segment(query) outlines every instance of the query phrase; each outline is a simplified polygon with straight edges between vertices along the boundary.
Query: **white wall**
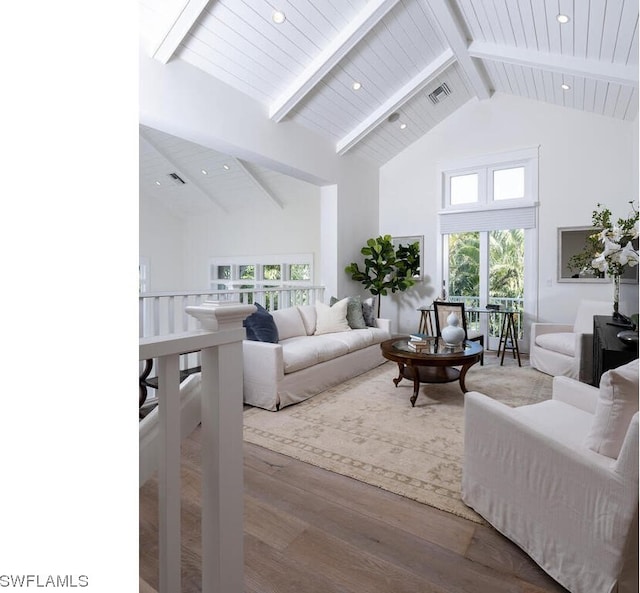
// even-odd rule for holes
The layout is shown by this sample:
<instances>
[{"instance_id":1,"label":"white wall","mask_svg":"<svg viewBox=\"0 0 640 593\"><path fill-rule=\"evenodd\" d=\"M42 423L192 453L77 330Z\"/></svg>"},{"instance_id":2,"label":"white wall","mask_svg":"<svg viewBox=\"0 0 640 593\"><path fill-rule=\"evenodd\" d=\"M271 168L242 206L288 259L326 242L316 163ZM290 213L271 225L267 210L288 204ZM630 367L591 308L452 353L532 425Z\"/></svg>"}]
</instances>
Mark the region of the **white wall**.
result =
<instances>
[{"instance_id":1,"label":"white wall","mask_svg":"<svg viewBox=\"0 0 640 593\"><path fill-rule=\"evenodd\" d=\"M433 282L440 264L437 259L437 212L441 207L437 162L540 146L539 177L539 319L543 321L573 321L577 301L581 298L612 299L612 287L608 284L573 284L557 282L557 227L590 225L592 211L598 202L607 205L616 216L628 214L628 200L637 199L638 177L638 125L575 110L497 93L491 100L480 102L473 100L380 169L380 232L395 235L425 235L425 272L428 278L424 284L399 297L383 299L383 315L393 318L401 331L415 331L418 322L417 303L429 304L438 291ZM624 285L620 310L627 315L638 311L638 286Z\"/></svg>"},{"instance_id":2,"label":"white wall","mask_svg":"<svg viewBox=\"0 0 640 593\"><path fill-rule=\"evenodd\" d=\"M185 280L189 289L200 289L209 287L208 269L210 257L299 253L312 253L316 261L320 257L320 188L306 183L302 194L298 183L298 189L295 195L278 195L286 204L282 210L265 199L264 204L254 205L222 215L213 212L208 215L189 218L185 224L185 242L187 257L185 261ZM318 270L314 260L314 271L319 278Z\"/></svg>"},{"instance_id":3,"label":"white wall","mask_svg":"<svg viewBox=\"0 0 640 593\"><path fill-rule=\"evenodd\" d=\"M184 272L185 248L184 238L185 234L184 223L164 208L158 206L156 201L141 192L139 200L139 255L148 258L149 268L149 275L148 292L174 291L178 289L186 289L186 277Z\"/></svg>"}]
</instances>

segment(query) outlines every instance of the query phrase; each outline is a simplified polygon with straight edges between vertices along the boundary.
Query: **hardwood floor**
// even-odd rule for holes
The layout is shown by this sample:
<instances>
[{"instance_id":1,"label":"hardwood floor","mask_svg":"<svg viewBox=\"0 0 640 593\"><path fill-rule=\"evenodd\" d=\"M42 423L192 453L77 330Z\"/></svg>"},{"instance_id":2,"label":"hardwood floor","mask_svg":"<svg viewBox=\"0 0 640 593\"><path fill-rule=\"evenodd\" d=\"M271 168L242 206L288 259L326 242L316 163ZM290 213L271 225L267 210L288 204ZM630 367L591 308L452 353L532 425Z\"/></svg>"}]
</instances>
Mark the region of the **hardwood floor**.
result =
<instances>
[{"instance_id":1,"label":"hardwood floor","mask_svg":"<svg viewBox=\"0 0 640 593\"><path fill-rule=\"evenodd\" d=\"M405 498L250 444L244 444L245 510L245 593L567 593L517 547L490 527L474 523ZM183 593L200 593L199 460L199 429L183 442ZM141 591L157 589L157 484L152 478L140 490L140 567Z\"/></svg>"}]
</instances>

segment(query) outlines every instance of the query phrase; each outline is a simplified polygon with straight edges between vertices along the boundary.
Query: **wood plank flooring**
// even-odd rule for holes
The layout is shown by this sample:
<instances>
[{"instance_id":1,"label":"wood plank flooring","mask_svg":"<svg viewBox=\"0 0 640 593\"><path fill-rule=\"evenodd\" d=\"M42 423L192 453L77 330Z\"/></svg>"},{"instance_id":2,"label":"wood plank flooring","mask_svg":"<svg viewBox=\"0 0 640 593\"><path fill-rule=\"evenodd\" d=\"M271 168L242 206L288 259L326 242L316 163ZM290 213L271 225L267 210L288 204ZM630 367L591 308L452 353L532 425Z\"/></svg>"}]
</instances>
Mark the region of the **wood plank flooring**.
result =
<instances>
[{"instance_id":1,"label":"wood plank flooring","mask_svg":"<svg viewBox=\"0 0 640 593\"><path fill-rule=\"evenodd\" d=\"M567 593L549 577L517 547L490 527L477 524L405 498L250 444L244 444L245 513L245 593ZM183 442L183 593L200 593L200 515L199 429ZM140 569L141 591L157 589L157 483L152 479L140 489Z\"/></svg>"}]
</instances>

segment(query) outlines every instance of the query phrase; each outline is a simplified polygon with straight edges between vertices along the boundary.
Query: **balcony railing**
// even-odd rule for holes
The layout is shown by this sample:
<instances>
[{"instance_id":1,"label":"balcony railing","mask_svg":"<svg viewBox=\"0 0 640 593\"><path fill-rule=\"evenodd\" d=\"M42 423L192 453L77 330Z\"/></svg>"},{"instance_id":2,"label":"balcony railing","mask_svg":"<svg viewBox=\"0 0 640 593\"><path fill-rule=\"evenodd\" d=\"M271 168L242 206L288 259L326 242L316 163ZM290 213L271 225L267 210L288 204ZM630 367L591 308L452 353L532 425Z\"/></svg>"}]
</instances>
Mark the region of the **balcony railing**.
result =
<instances>
[{"instance_id":1,"label":"balcony railing","mask_svg":"<svg viewBox=\"0 0 640 593\"><path fill-rule=\"evenodd\" d=\"M256 284L248 287L220 290L189 291L142 293L139 297L139 337L159 336L194 330L198 327L197 321L186 313L186 307L199 305L206 301L223 302L233 301L242 304L260 304L271 311L297 305L312 304L323 299L324 287L307 285L280 285Z\"/></svg>"},{"instance_id":2,"label":"balcony railing","mask_svg":"<svg viewBox=\"0 0 640 593\"><path fill-rule=\"evenodd\" d=\"M523 340L523 320L524 302L523 298L491 297L490 300L491 304L499 305L501 310L510 310L519 312L514 317L516 329L516 335L519 340ZM480 307L480 296L458 296L450 295L449 300L456 302L464 302L466 309ZM488 320L488 335L492 337L499 337L501 328L501 318L493 314ZM482 320L480 314L469 311L467 315L467 322L470 328L475 329L481 329L480 325Z\"/></svg>"}]
</instances>

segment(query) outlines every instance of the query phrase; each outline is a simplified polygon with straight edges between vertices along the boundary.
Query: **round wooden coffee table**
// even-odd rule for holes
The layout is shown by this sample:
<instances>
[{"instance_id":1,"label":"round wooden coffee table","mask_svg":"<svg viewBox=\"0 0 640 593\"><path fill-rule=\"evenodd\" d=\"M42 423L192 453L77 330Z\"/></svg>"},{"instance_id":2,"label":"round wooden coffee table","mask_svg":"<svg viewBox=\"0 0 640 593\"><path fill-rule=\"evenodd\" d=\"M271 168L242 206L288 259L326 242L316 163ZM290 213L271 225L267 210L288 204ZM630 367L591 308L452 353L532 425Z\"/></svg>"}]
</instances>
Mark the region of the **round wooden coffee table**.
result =
<instances>
[{"instance_id":1,"label":"round wooden coffee table","mask_svg":"<svg viewBox=\"0 0 640 593\"><path fill-rule=\"evenodd\" d=\"M409 336L392 338L380 344L382 354L385 358L398 363L399 375L393 381L396 386L404 378L413 381L414 385L413 395L409 398L413 407L419 392L420 383L446 383L458 380L463 393L467 391L464 380L467 372L471 366L479 361L483 352L483 348L478 342L466 341L461 345L456 347L446 346L441 338L433 340L435 347L428 351L416 352L408 346Z\"/></svg>"}]
</instances>

